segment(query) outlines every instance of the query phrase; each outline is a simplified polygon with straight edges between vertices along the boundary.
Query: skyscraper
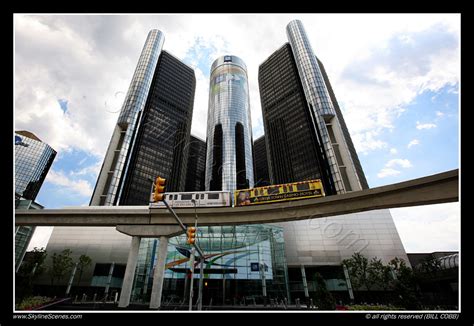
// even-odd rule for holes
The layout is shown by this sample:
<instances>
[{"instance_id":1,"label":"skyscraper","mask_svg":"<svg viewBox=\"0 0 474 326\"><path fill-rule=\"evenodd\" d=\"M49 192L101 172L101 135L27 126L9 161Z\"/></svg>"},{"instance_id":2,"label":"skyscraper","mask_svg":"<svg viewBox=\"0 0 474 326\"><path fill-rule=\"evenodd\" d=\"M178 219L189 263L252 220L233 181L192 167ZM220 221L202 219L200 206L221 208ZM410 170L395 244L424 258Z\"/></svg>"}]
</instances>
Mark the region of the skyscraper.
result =
<instances>
[{"instance_id":1,"label":"skyscraper","mask_svg":"<svg viewBox=\"0 0 474 326\"><path fill-rule=\"evenodd\" d=\"M41 141L37 136L30 132L26 131L17 131L15 134L15 197L31 200L35 200L38 193L49 170L56 156L56 151L47 144Z\"/></svg>"},{"instance_id":2,"label":"skyscraper","mask_svg":"<svg viewBox=\"0 0 474 326\"><path fill-rule=\"evenodd\" d=\"M205 191L205 175L206 153L206 142L201 140L198 138L191 135L189 143L188 159L186 177L185 191Z\"/></svg>"},{"instance_id":3,"label":"skyscraper","mask_svg":"<svg viewBox=\"0 0 474 326\"><path fill-rule=\"evenodd\" d=\"M252 153L252 134L250 112L247 70L245 63L238 56L226 55L215 60L211 67L209 97L209 104L207 128L207 151L206 166L205 189L230 191L252 187L254 183L254 177Z\"/></svg>"},{"instance_id":4,"label":"skyscraper","mask_svg":"<svg viewBox=\"0 0 474 326\"><path fill-rule=\"evenodd\" d=\"M160 31L152 29L149 33L126 96L105 157L91 201L91 205L141 205L148 204L152 180L159 175L168 180L167 191L183 191L185 184L187 153L191 124L195 87L195 79L194 70L166 51L162 51L164 36Z\"/></svg>"},{"instance_id":5,"label":"skyscraper","mask_svg":"<svg viewBox=\"0 0 474 326\"><path fill-rule=\"evenodd\" d=\"M254 159L255 169L254 173L255 177L255 187L270 185L270 179L268 169L268 163L266 146L265 141L265 136L262 136L254 141L253 148Z\"/></svg>"},{"instance_id":6,"label":"skyscraper","mask_svg":"<svg viewBox=\"0 0 474 326\"><path fill-rule=\"evenodd\" d=\"M315 55L301 21L295 20L288 24L286 30L289 41L268 57L259 67L259 84L266 143L269 173L271 182L275 184L321 178L327 195L334 195L369 188L366 179L330 82L322 63ZM313 289L314 273L318 270L325 278L329 289L341 294L347 293L347 288L339 286L345 277L340 263L357 251L368 257L377 257L386 262L397 256L408 262L407 257L389 210L377 210L368 212L310 220L278 223L284 229L285 247L292 298L305 296L304 292Z\"/></svg>"},{"instance_id":7,"label":"skyscraper","mask_svg":"<svg viewBox=\"0 0 474 326\"><path fill-rule=\"evenodd\" d=\"M41 208L43 207L34 202L39 191L52 164L56 155L56 151L47 144L41 141L37 136L30 132L26 131L17 131L15 134L15 189L16 209ZM15 264L18 269L35 230L35 227L29 226L20 226L15 228Z\"/></svg>"}]
</instances>

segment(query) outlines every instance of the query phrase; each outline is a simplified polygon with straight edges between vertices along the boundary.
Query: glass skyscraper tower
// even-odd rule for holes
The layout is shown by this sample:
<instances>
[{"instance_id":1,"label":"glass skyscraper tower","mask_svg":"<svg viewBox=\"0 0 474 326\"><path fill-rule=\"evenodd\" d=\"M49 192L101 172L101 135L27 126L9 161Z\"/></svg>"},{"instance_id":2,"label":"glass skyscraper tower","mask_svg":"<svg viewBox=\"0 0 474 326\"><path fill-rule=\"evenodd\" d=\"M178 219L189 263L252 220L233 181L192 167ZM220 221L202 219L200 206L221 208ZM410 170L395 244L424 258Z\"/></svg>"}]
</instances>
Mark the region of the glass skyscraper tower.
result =
<instances>
[{"instance_id":1,"label":"glass skyscraper tower","mask_svg":"<svg viewBox=\"0 0 474 326\"><path fill-rule=\"evenodd\" d=\"M286 28L288 42L268 57L259 67L259 83L270 183L276 184L321 178L327 196L369 188L349 133L324 67L313 51L308 37L300 20L290 21ZM409 262L389 210L377 210L368 212L318 219L278 223L284 229L285 251L288 267L291 299L308 297L316 287L314 280L315 271L321 273L325 279L328 288L344 300L348 300L348 290L345 284L341 261L350 257L356 251L369 258L376 257L387 262L397 256Z\"/></svg>"},{"instance_id":2,"label":"glass skyscraper tower","mask_svg":"<svg viewBox=\"0 0 474 326\"><path fill-rule=\"evenodd\" d=\"M151 30L148 35L126 96L105 157L91 201L91 205L148 205L152 180L159 175L167 179L167 191L183 191L185 186L187 154L193 108L195 85L194 70L166 51L162 51L164 36L159 30Z\"/></svg>"},{"instance_id":3,"label":"glass skyscraper tower","mask_svg":"<svg viewBox=\"0 0 474 326\"><path fill-rule=\"evenodd\" d=\"M15 134L15 189L16 209L35 208L42 207L37 204L34 201L56 156L56 151L47 144L41 141L37 136L30 132L26 131L17 131ZM18 269L35 230L35 227L29 226L17 226L15 229L15 259L16 269Z\"/></svg>"},{"instance_id":4,"label":"glass skyscraper tower","mask_svg":"<svg viewBox=\"0 0 474 326\"><path fill-rule=\"evenodd\" d=\"M254 183L254 177L252 151L252 134L250 112L247 70L245 63L238 56L226 55L215 60L211 67L207 132L207 151L205 185L205 190L219 190L230 191L252 187Z\"/></svg>"}]
</instances>

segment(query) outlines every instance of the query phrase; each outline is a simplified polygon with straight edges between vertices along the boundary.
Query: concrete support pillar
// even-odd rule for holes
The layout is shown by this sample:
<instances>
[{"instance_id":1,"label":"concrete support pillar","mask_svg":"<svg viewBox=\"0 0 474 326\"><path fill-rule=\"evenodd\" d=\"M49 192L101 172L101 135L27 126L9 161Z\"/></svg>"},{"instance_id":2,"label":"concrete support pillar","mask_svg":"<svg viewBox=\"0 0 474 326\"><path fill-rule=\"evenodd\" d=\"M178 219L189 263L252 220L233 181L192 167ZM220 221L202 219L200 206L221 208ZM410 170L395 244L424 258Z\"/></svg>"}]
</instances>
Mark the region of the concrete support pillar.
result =
<instances>
[{"instance_id":1,"label":"concrete support pillar","mask_svg":"<svg viewBox=\"0 0 474 326\"><path fill-rule=\"evenodd\" d=\"M306 276L304 264L300 266L302 277L303 287L304 291L305 299L307 303L307 307L309 310L311 305L310 302L309 293L308 288Z\"/></svg>"},{"instance_id":2,"label":"concrete support pillar","mask_svg":"<svg viewBox=\"0 0 474 326\"><path fill-rule=\"evenodd\" d=\"M161 299L163 286L165 266L167 253L168 243L168 236L161 236L159 239L159 244L157 262L155 268L155 272L154 274L152 290L150 302L150 309L159 309L161 306Z\"/></svg>"},{"instance_id":3,"label":"concrete support pillar","mask_svg":"<svg viewBox=\"0 0 474 326\"><path fill-rule=\"evenodd\" d=\"M130 249L126 267L120 298L118 307L124 308L128 306L130 302L130 298L133 284L134 276L136 268L141 238L137 236L133 236Z\"/></svg>"},{"instance_id":4,"label":"concrete support pillar","mask_svg":"<svg viewBox=\"0 0 474 326\"><path fill-rule=\"evenodd\" d=\"M110 286L112 279L115 263L116 262L112 262L110 268L109 267L109 272L107 282L104 293L104 300L105 302L108 298L108 294Z\"/></svg>"},{"instance_id":5,"label":"concrete support pillar","mask_svg":"<svg viewBox=\"0 0 474 326\"><path fill-rule=\"evenodd\" d=\"M78 263L79 262L76 262L72 271L71 276L69 280L65 295L68 296L70 292L70 290L72 286L73 280L77 269Z\"/></svg>"},{"instance_id":6,"label":"concrete support pillar","mask_svg":"<svg viewBox=\"0 0 474 326\"><path fill-rule=\"evenodd\" d=\"M349 296L351 301L354 301L354 296L352 287L348 271L347 267L343 263L343 269L345 277L348 290Z\"/></svg>"}]
</instances>

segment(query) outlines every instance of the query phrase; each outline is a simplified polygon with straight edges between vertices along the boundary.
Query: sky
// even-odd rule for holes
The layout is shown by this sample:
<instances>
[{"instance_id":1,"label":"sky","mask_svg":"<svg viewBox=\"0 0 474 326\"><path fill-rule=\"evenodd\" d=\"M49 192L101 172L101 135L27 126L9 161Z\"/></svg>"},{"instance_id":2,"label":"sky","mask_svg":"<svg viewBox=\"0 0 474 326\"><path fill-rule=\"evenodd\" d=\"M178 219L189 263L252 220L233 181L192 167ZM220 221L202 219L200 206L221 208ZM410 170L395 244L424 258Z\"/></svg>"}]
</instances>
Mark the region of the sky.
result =
<instances>
[{"instance_id":1,"label":"sky","mask_svg":"<svg viewBox=\"0 0 474 326\"><path fill-rule=\"evenodd\" d=\"M287 41L285 27L294 18L302 21L314 52L324 65L353 140L370 187L381 186L459 168L460 150L459 146L460 14L191 14L175 15L14 15L14 129L31 131L59 152L36 199L46 208L88 205L111 135L148 32L152 29L159 29L165 34L164 49L195 69L197 83L191 133L205 141L207 116L210 66L217 57L227 54L237 55L246 62L248 73L253 140L264 134L258 86L258 66ZM427 252L459 249L460 225L460 203L390 209L406 252ZM52 227L38 227L28 249L46 246Z\"/></svg>"}]
</instances>

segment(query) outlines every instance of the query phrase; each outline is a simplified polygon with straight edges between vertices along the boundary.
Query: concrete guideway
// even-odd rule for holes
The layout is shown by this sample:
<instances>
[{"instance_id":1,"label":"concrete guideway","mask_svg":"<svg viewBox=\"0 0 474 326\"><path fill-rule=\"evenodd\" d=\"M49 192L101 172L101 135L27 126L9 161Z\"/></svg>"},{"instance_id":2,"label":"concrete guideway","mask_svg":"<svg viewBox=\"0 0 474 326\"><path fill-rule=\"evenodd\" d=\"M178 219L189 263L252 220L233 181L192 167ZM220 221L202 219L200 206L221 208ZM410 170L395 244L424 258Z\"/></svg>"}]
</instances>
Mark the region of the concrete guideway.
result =
<instances>
[{"instance_id":1,"label":"concrete guideway","mask_svg":"<svg viewBox=\"0 0 474 326\"><path fill-rule=\"evenodd\" d=\"M459 169L438 174L380 187L338 195L277 203L238 207L204 208L196 208L200 226L207 225L228 225L269 223L326 217L379 209L415 206L459 201ZM40 226L108 226L133 225L137 226L154 225L177 225L176 221L168 210L164 208L150 208L146 206L87 206L74 208L31 210L15 210L15 225ZM195 213L194 209L175 209L182 222L190 225L194 223ZM127 234L138 232L140 236L151 236L151 230L137 230Z\"/></svg>"}]
</instances>

